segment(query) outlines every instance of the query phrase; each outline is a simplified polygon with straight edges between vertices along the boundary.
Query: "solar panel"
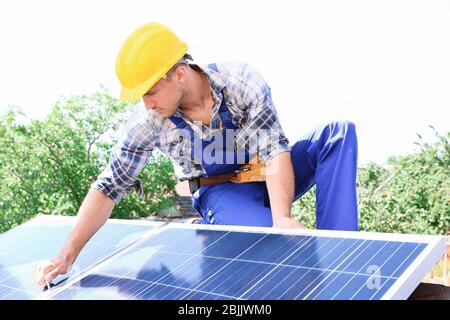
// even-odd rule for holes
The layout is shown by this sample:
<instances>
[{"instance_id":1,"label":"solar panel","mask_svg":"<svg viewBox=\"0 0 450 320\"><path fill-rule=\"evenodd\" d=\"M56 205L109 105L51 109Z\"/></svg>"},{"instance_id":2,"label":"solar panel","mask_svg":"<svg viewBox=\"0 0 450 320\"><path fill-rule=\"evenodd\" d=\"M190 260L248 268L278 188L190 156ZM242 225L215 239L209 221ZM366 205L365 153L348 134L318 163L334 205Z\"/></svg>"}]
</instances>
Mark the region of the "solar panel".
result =
<instances>
[{"instance_id":1,"label":"solar panel","mask_svg":"<svg viewBox=\"0 0 450 320\"><path fill-rule=\"evenodd\" d=\"M53 299L118 299L207 300L222 299L254 300L347 299L406 299L438 260L445 250L444 237L432 236L313 230L288 230L226 226L187 225L173 223L160 228L147 237L137 241L121 252L91 269L81 277L75 278L54 291L49 297Z\"/></svg>"},{"instance_id":2,"label":"solar panel","mask_svg":"<svg viewBox=\"0 0 450 320\"><path fill-rule=\"evenodd\" d=\"M43 289L35 283L35 274L38 261L55 258L63 246L76 217L51 216L43 215L35 218L22 225L0 234L0 299L34 299L42 293ZM110 219L92 238L81 252L72 270L77 271L87 270L94 265L123 248L156 227L162 224L157 222L129 221ZM61 276L55 279L54 283L64 283L68 276Z\"/></svg>"}]
</instances>

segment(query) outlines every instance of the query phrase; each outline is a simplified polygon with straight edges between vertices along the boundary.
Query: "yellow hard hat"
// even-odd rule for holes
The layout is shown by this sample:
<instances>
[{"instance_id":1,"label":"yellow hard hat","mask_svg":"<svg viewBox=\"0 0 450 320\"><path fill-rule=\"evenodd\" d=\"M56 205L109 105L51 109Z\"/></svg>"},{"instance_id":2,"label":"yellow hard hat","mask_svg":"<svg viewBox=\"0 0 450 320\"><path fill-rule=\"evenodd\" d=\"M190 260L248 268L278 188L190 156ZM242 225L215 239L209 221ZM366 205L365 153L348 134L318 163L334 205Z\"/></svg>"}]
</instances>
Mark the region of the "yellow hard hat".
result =
<instances>
[{"instance_id":1,"label":"yellow hard hat","mask_svg":"<svg viewBox=\"0 0 450 320\"><path fill-rule=\"evenodd\" d=\"M186 43L181 41L168 27L158 23L147 23L134 31L124 42L118 54L116 62L116 73L122 86L120 97L124 100L133 101L140 98L159 80L164 77L169 70L186 54L188 47Z\"/></svg>"}]
</instances>

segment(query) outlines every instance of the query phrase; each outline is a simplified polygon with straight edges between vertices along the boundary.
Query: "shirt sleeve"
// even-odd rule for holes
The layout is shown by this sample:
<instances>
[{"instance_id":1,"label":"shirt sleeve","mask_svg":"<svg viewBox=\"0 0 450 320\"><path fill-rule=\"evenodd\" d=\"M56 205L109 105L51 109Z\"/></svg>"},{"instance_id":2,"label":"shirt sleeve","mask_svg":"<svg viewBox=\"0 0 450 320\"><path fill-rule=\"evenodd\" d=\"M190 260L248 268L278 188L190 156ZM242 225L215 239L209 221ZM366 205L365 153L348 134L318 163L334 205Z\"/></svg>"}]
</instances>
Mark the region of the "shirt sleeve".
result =
<instances>
[{"instance_id":1,"label":"shirt sleeve","mask_svg":"<svg viewBox=\"0 0 450 320\"><path fill-rule=\"evenodd\" d=\"M108 165L93 184L92 187L99 190L114 201L118 203L134 189L141 196L143 192L141 182L137 177L148 160L154 147L154 137L155 127L149 120L136 123L131 122L126 125L125 132L117 144L111 151Z\"/></svg>"},{"instance_id":2,"label":"shirt sleeve","mask_svg":"<svg viewBox=\"0 0 450 320\"><path fill-rule=\"evenodd\" d=\"M264 163L282 152L289 151L289 142L284 133L280 124L272 98L270 88L266 82L256 69L247 64L243 68L239 77L241 86L240 95L241 103L246 110L247 118L246 124L236 136L236 141L239 148L246 148L249 152L251 156L258 155Z\"/></svg>"}]
</instances>

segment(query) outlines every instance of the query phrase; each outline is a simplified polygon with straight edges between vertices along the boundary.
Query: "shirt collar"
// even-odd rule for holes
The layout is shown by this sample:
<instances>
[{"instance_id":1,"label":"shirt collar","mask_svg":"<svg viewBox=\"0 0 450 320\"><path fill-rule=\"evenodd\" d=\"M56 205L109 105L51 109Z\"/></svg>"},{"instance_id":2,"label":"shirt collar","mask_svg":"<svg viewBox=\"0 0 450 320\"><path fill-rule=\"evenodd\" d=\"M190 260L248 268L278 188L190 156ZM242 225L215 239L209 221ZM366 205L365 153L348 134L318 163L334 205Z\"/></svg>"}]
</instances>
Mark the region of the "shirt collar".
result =
<instances>
[{"instance_id":1,"label":"shirt collar","mask_svg":"<svg viewBox=\"0 0 450 320\"><path fill-rule=\"evenodd\" d=\"M220 73L212 69L208 68L208 66L198 65L197 65L206 75L211 86L219 91L223 91L222 90L226 85L226 84Z\"/></svg>"}]
</instances>

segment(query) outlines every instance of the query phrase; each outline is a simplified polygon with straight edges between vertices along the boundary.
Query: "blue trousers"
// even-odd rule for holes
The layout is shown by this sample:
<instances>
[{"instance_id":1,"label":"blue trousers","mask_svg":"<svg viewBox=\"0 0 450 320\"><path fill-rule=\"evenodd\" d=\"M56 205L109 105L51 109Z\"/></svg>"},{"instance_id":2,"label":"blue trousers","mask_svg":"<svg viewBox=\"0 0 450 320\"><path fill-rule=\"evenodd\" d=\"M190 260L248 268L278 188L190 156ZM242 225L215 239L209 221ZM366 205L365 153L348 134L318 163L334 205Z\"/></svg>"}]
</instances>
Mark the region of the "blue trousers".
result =
<instances>
[{"instance_id":1,"label":"blue trousers","mask_svg":"<svg viewBox=\"0 0 450 320\"><path fill-rule=\"evenodd\" d=\"M358 217L356 184L357 166L357 138L354 124L347 121L339 121L330 123L315 130L295 143L291 149L291 155L295 176L295 201L304 194L315 184L316 188L316 223L318 229L341 230L358 230ZM256 226L272 227L272 217L266 183L246 183L238 184L227 182L211 186L202 186L193 196L194 207L200 213L203 218L199 223L210 224Z\"/></svg>"}]
</instances>

